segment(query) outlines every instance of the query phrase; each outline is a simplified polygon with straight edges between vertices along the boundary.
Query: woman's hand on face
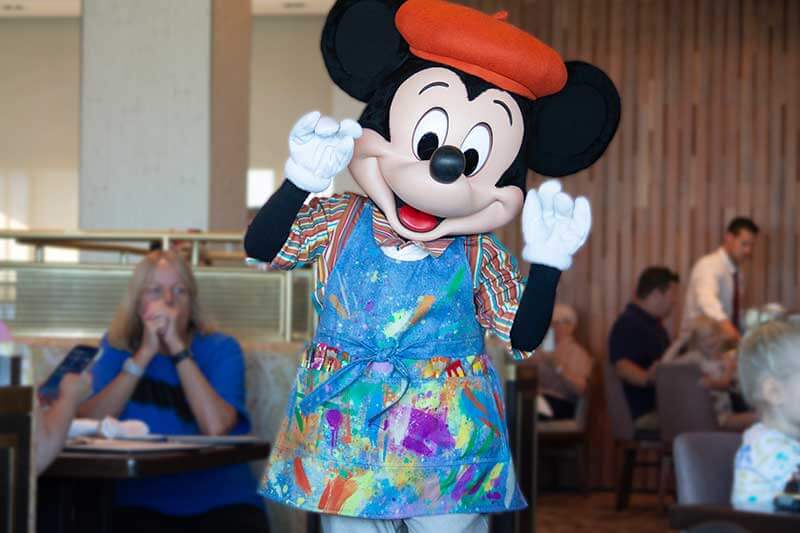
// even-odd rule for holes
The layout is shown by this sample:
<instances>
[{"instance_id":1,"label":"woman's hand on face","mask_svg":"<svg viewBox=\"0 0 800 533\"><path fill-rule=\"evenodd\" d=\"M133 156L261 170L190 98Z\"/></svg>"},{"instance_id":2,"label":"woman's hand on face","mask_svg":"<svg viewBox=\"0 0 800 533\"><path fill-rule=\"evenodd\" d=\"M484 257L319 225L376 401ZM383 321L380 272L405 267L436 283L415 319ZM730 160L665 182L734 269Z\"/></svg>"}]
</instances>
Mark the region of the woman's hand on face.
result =
<instances>
[{"instance_id":1,"label":"woman's hand on face","mask_svg":"<svg viewBox=\"0 0 800 533\"><path fill-rule=\"evenodd\" d=\"M159 301L149 306L143 318L143 328L142 339L139 352L146 359L140 363L147 364L159 350L161 343L161 339L168 325L168 317L165 306Z\"/></svg>"},{"instance_id":2,"label":"woman's hand on face","mask_svg":"<svg viewBox=\"0 0 800 533\"><path fill-rule=\"evenodd\" d=\"M139 353L147 360L141 363L148 363L159 350L160 345L159 332L164 326L164 318L159 316L144 319L143 324L143 330Z\"/></svg>"},{"instance_id":3,"label":"woman's hand on face","mask_svg":"<svg viewBox=\"0 0 800 533\"><path fill-rule=\"evenodd\" d=\"M161 336L164 344L169 350L170 355L174 355L183 351L186 347L182 336L182 332L178 331L178 310L173 307L169 307L165 308L166 325Z\"/></svg>"}]
</instances>

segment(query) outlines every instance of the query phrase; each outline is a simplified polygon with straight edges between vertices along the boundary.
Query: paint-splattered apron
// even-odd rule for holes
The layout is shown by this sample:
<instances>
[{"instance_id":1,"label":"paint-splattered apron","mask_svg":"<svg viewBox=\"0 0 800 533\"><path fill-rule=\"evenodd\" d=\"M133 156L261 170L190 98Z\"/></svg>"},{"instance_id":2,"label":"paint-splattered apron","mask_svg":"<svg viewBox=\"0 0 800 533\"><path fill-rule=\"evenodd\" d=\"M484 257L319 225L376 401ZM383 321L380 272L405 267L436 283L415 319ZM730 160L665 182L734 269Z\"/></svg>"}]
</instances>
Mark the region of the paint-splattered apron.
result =
<instances>
[{"instance_id":1,"label":"paint-splattered apron","mask_svg":"<svg viewBox=\"0 0 800 533\"><path fill-rule=\"evenodd\" d=\"M471 273L461 237L455 240L440 257L404 263L385 256L372 236L372 204L367 202L329 278L318 330L301 363L260 493L273 500L310 511L369 518L392 519L436 514L502 512L526 507L518 488L509 452L500 385L489 359L483 352L483 331L475 317Z\"/></svg>"}]
</instances>

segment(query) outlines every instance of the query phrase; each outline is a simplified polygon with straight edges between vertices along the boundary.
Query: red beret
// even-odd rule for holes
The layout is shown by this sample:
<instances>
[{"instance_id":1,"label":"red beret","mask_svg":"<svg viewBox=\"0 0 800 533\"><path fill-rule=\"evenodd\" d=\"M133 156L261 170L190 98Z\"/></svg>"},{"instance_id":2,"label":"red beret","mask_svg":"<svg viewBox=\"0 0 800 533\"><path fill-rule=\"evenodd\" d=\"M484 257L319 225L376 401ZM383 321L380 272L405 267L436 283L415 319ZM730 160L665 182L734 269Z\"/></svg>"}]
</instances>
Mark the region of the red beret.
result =
<instances>
[{"instance_id":1,"label":"red beret","mask_svg":"<svg viewBox=\"0 0 800 533\"><path fill-rule=\"evenodd\" d=\"M502 14L491 16L471 8L439 0L407 0L396 13L395 24L408 43L412 54L421 58L448 65L478 77L508 91L530 99L534 99L559 92L566 83L567 75L565 64L557 52L531 35L506 22Z\"/></svg>"}]
</instances>

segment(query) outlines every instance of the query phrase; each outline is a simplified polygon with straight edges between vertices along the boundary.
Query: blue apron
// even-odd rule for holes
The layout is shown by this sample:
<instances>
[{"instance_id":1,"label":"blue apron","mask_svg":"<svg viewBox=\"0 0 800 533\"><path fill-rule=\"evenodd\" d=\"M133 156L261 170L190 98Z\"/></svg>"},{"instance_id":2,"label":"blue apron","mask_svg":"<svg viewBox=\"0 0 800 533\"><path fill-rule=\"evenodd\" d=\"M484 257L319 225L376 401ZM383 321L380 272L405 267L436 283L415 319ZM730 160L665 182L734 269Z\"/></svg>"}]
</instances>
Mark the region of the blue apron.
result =
<instances>
[{"instance_id":1,"label":"blue apron","mask_svg":"<svg viewBox=\"0 0 800 533\"><path fill-rule=\"evenodd\" d=\"M500 384L488 357L483 352L483 330L476 319L471 273L462 237L456 238L440 257L408 262L388 258L376 244L372 230L372 202L367 202L329 277L318 330L302 361L260 493L268 498L309 511L379 519L391 519L435 514L500 512L524 508L526 504L518 488L510 458Z\"/></svg>"}]
</instances>

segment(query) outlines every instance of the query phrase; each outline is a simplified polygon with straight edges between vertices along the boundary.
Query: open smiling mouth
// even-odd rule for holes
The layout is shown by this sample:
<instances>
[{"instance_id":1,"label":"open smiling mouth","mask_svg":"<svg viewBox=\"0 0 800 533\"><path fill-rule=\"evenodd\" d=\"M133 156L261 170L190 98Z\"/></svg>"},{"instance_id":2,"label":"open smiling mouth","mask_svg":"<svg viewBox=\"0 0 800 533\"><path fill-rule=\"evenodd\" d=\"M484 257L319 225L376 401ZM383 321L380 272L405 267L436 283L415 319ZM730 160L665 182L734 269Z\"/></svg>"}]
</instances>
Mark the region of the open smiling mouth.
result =
<instances>
[{"instance_id":1,"label":"open smiling mouth","mask_svg":"<svg viewBox=\"0 0 800 533\"><path fill-rule=\"evenodd\" d=\"M439 225L444 219L419 210L407 204L395 194L395 201L397 208L397 215L400 222L409 230L419 233L426 233L431 231Z\"/></svg>"}]
</instances>

